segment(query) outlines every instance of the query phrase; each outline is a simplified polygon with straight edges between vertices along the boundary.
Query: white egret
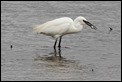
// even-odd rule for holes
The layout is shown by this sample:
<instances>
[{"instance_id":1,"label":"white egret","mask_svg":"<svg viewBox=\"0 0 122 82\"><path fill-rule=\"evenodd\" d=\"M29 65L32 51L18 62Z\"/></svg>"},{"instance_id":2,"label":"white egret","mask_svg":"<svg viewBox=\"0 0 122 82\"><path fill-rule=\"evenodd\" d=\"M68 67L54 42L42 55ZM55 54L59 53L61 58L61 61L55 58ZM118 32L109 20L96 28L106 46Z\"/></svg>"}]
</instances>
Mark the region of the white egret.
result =
<instances>
[{"instance_id":1,"label":"white egret","mask_svg":"<svg viewBox=\"0 0 122 82\"><path fill-rule=\"evenodd\" d=\"M70 34L80 32L82 29L84 24L86 24L90 26L92 28L96 30L97 29L94 25L87 21L84 17L80 16L78 17L73 21L71 18L67 17L58 18L51 21L46 22L46 23L36 26L34 29L37 33L46 35L51 36L54 38L55 38L54 49L56 48L56 44L59 37L59 42L58 46L60 49L61 45L61 41L62 37L63 36L67 34Z\"/></svg>"}]
</instances>

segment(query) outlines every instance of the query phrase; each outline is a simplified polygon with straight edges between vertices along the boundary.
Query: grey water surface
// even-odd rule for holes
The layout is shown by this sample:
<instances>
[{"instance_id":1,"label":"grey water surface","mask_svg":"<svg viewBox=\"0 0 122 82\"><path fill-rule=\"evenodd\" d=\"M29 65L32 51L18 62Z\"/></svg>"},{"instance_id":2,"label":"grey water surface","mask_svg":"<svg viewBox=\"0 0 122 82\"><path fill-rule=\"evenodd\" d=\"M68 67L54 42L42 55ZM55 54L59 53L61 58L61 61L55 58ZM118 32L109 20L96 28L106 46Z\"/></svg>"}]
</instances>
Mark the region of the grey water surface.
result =
<instances>
[{"instance_id":1,"label":"grey water surface","mask_svg":"<svg viewBox=\"0 0 122 82\"><path fill-rule=\"evenodd\" d=\"M4 81L50 81L54 80L61 81L65 80L68 81L70 80L73 81L120 81L121 79L121 1L2 1L1 4L1 80ZM57 55L58 56L54 56L53 44L55 40L48 36L36 34L33 30L35 26L54 19L61 17L70 17L74 19L78 16L83 16L98 28L98 30L91 29L89 26L85 25L83 29L80 33L68 35L64 36L62 40L61 58ZM113 29L110 33L109 31L109 26Z\"/></svg>"}]
</instances>

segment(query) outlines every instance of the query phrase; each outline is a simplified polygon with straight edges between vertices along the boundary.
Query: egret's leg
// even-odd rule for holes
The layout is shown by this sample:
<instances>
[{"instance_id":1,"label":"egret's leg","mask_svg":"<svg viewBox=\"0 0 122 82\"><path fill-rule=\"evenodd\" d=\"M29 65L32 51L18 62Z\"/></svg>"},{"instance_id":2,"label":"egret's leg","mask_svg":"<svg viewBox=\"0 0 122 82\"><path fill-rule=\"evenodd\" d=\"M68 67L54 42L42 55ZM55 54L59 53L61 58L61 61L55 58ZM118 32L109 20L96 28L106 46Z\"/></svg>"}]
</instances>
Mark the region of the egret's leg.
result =
<instances>
[{"instance_id":1,"label":"egret's leg","mask_svg":"<svg viewBox=\"0 0 122 82\"><path fill-rule=\"evenodd\" d=\"M56 39L54 45L54 51L55 57L57 53L56 50L56 44L58 39Z\"/></svg>"},{"instance_id":2,"label":"egret's leg","mask_svg":"<svg viewBox=\"0 0 122 82\"><path fill-rule=\"evenodd\" d=\"M54 49L56 49L56 46L57 40L56 38L54 45Z\"/></svg>"},{"instance_id":3,"label":"egret's leg","mask_svg":"<svg viewBox=\"0 0 122 82\"><path fill-rule=\"evenodd\" d=\"M56 57L57 53L56 48L54 48L54 54Z\"/></svg>"},{"instance_id":4,"label":"egret's leg","mask_svg":"<svg viewBox=\"0 0 122 82\"><path fill-rule=\"evenodd\" d=\"M61 47L61 43L62 35L59 40L59 44L58 47L60 48Z\"/></svg>"},{"instance_id":5,"label":"egret's leg","mask_svg":"<svg viewBox=\"0 0 122 82\"><path fill-rule=\"evenodd\" d=\"M59 58L61 58L61 50L59 46Z\"/></svg>"}]
</instances>

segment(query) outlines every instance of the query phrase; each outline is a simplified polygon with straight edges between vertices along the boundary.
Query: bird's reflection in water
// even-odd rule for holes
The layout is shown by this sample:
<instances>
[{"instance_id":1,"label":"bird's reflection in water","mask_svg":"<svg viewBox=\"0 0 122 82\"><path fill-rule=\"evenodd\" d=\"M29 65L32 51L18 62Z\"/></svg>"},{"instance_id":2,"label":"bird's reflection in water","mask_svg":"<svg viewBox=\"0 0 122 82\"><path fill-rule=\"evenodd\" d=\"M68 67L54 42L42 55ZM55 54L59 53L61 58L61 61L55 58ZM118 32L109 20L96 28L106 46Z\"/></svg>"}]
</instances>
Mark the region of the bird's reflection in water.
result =
<instances>
[{"instance_id":1,"label":"bird's reflection in water","mask_svg":"<svg viewBox=\"0 0 122 82\"><path fill-rule=\"evenodd\" d=\"M70 71L71 73L75 71L76 73L78 71L82 73L90 73L94 71L95 67L93 64L84 64L86 65L83 64L82 66L78 60L68 59L67 59L63 57L62 58L61 49L56 50L55 48L53 53L46 54L48 55L43 55L39 56L39 55L35 58L35 62L36 60L38 62L37 67L40 66L40 68L47 67L43 69L47 69L47 71L51 70L55 70L53 71L54 73L56 69L58 71L64 71L65 72Z\"/></svg>"},{"instance_id":2,"label":"bird's reflection in water","mask_svg":"<svg viewBox=\"0 0 122 82\"><path fill-rule=\"evenodd\" d=\"M35 60L44 60L44 61L52 61L55 62L55 61L61 61L64 60L65 58L61 56L61 48L59 48L58 50L54 49L54 52L53 53L50 53L48 55L39 56ZM58 52L57 51L58 51Z\"/></svg>"},{"instance_id":3,"label":"bird's reflection in water","mask_svg":"<svg viewBox=\"0 0 122 82\"><path fill-rule=\"evenodd\" d=\"M75 68L79 68L79 64L78 66L79 62L78 61L70 59L68 59L62 56L61 49L62 48L56 49L58 50L54 49L54 51L46 55L42 54L44 55L40 54L42 55L37 54L36 56L37 57L33 59L39 64L37 65L40 65L43 66L41 65L52 68L53 67L64 67L62 68L67 69L67 67L71 67L72 69Z\"/></svg>"}]
</instances>

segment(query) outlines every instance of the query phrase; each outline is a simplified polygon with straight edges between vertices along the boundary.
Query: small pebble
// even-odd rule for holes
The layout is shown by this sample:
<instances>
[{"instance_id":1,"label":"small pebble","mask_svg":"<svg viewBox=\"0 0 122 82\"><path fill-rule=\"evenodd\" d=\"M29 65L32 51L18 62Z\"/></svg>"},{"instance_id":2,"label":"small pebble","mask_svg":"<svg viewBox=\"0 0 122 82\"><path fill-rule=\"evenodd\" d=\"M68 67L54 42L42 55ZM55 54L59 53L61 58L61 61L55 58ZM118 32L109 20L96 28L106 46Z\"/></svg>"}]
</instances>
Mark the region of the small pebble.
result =
<instances>
[{"instance_id":1,"label":"small pebble","mask_svg":"<svg viewBox=\"0 0 122 82\"><path fill-rule=\"evenodd\" d=\"M109 28L110 28L109 32L113 30L110 26Z\"/></svg>"},{"instance_id":2,"label":"small pebble","mask_svg":"<svg viewBox=\"0 0 122 82\"><path fill-rule=\"evenodd\" d=\"M95 69L92 69L92 73L94 70Z\"/></svg>"},{"instance_id":3,"label":"small pebble","mask_svg":"<svg viewBox=\"0 0 122 82\"><path fill-rule=\"evenodd\" d=\"M12 49L13 46L11 44L10 48Z\"/></svg>"}]
</instances>

